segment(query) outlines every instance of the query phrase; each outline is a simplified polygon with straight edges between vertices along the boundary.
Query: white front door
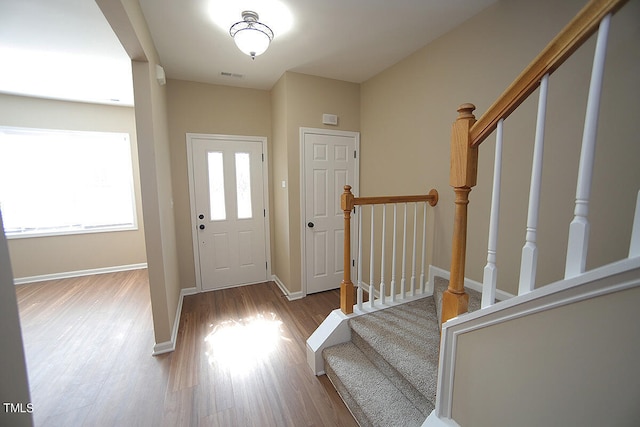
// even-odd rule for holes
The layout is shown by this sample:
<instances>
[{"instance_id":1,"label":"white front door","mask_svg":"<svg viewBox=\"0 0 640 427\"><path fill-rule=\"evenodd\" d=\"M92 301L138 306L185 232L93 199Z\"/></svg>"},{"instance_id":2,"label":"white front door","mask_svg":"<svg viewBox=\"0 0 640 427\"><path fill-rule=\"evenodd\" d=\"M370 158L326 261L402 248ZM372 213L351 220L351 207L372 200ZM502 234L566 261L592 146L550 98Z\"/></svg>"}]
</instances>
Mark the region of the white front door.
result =
<instances>
[{"instance_id":1,"label":"white front door","mask_svg":"<svg viewBox=\"0 0 640 427\"><path fill-rule=\"evenodd\" d=\"M266 140L262 139L225 136L188 134L187 138L191 153L190 164L191 180L190 184L193 221L194 245L197 272L200 290L208 290L261 282L268 280L267 253L265 226L266 220L263 167L264 163L263 151Z\"/></svg>"},{"instance_id":2,"label":"white front door","mask_svg":"<svg viewBox=\"0 0 640 427\"><path fill-rule=\"evenodd\" d=\"M357 157L359 134L355 132L345 132L317 129L301 128L303 168L302 198L304 206L303 218L304 224L304 254L303 265L307 294L338 288L344 276L343 258L344 254L344 215L340 205L340 199L345 184L352 185L354 194L358 194Z\"/></svg>"}]
</instances>

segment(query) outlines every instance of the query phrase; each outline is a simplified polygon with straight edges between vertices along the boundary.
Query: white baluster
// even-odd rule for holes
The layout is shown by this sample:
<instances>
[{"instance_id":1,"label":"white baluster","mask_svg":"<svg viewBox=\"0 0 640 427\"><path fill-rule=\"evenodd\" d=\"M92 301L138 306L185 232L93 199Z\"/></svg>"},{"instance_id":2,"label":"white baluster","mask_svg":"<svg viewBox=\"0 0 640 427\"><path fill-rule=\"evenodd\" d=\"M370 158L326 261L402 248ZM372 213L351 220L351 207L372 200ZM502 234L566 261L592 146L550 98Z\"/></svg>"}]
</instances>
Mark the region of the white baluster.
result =
<instances>
[{"instance_id":1,"label":"white baluster","mask_svg":"<svg viewBox=\"0 0 640 427\"><path fill-rule=\"evenodd\" d=\"M392 275L390 285L391 291L390 293L392 302L395 302L396 296L396 291L395 287L396 283L395 279L396 277L396 244L397 238L396 240L397 231L396 233L397 227L396 228L397 220L397 204L393 204L393 235L392 266Z\"/></svg>"},{"instance_id":2,"label":"white baluster","mask_svg":"<svg viewBox=\"0 0 640 427\"><path fill-rule=\"evenodd\" d=\"M369 292L369 305L372 309L375 303L374 282L374 217L375 205L371 205L371 226L370 249L370 269Z\"/></svg>"},{"instance_id":3,"label":"white baluster","mask_svg":"<svg viewBox=\"0 0 640 427\"><path fill-rule=\"evenodd\" d=\"M413 228L413 242L412 251L413 249L412 258L412 265L411 288L411 296L415 296L416 283L415 285L416 277L416 249L417 229L416 231L417 225L417 203L414 202Z\"/></svg>"},{"instance_id":4,"label":"white baluster","mask_svg":"<svg viewBox=\"0 0 640 427\"><path fill-rule=\"evenodd\" d=\"M423 219L423 223L422 246L422 257L420 281L420 294L424 293L425 289L425 274L426 252L426 227L427 221L426 223L427 209L427 202L424 202Z\"/></svg>"},{"instance_id":5,"label":"white baluster","mask_svg":"<svg viewBox=\"0 0 640 427\"><path fill-rule=\"evenodd\" d=\"M362 208L359 206L360 214L358 217L358 259L357 282L358 286L357 291L357 301L358 309L362 310L363 298L363 294L362 271L362 221Z\"/></svg>"},{"instance_id":6,"label":"white baluster","mask_svg":"<svg viewBox=\"0 0 640 427\"><path fill-rule=\"evenodd\" d=\"M539 96L538 110L534 148L531 182L530 186L526 238L526 242L522 250L522 254L519 287L519 295L532 291L535 286L535 280L537 265L537 231L542 171L545 121L546 111L546 103L548 88L548 80L549 76L547 73L541 80Z\"/></svg>"},{"instance_id":7,"label":"white baluster","mask_svg":"<svg viewBox=\"0 0 640 427\"><path fill-rule=\"evenodd\" d=\"M382 229L382 234L381 263L381 279L379 293L380 291L380 300L381 304L385 305L386 295L385 272L386 235L386 204L383 204Z\"/></svg>"},{"instance_id":8,"label":"white baluster","mask_svg":"<svg viewBox=\"0 0 640 427\"><path fill-rule=\"evenodd\" d=\"M606 53L606 46L611 15L606 15L600 23L595 52L586 111L576 193L576 199L573 219L570 225L565 272L565 278L577 276L585 271L589 233L588 208L591 188L597 131L601 91Z\"/></svg>"},{"instance_id":9,"label":"white baluster","mask_svg":"<svg viewBox=\"0 0 640 427\"><path fill-rule=\"evenodd\" d=\"M503 127L504 119L500 119L497 125L494 167L493 185L491 207L489 232L487 258L487 263L484 269L482 297L481 307L484 308L494 304L497 281L497 248L500 200L502 157L503 133Z\"/></svg>"},{"instance_id":10,"label":"white baluster","mask_svg":"<svg viewBox=\"0 0 640 427\"><path fill-rule=\"evenodd\" d=\"M407 224L407 205L408 204L404 203L404 209L403 232L403 245L402 266L401 289L400 296L401 294L401 299L405 299L406 289L406 246Z\"/></svg>"},{"instance_id":11,"label":"white baluster","mask_svg":"<svg viewBox=\"0 0 640 427\"><path fill-rule=\"evenodd\" d=\"M636 206L632 230L629 254L629 258L636 257L640 256L640 190L637 197Z\"/></svg>"}]
</instances>

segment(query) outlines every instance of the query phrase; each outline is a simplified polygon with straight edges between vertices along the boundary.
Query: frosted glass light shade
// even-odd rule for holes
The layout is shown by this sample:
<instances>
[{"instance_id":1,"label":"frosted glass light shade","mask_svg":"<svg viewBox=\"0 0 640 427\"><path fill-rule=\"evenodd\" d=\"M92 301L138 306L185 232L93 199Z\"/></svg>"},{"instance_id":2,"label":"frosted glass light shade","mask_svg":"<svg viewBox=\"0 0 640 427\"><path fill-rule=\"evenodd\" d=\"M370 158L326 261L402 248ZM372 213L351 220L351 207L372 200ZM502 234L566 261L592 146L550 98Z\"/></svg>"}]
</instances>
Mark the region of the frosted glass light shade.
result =
<instances>
[{"instance_id":1,"label":"frosted glass light shade","mask_svg":"<svg viewBox=\"0 0 640 427\"><path fill-rule=\"evenodd\" d=\"M252 27L248 27L235 33L234 40L238 48L244 53L252 57L258 56L265 52L269 46L271 40L268 35L261 31Z\"/></svg>"}]
</instances>

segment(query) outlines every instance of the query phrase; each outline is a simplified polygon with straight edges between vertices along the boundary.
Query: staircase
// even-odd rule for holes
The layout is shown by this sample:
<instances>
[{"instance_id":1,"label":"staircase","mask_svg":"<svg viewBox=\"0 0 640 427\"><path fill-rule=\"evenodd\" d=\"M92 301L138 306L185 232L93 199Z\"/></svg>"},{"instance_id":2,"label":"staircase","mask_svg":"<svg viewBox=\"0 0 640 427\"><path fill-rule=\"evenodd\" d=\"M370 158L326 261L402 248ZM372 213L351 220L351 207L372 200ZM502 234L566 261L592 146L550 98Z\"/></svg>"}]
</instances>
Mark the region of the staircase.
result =
<instances>
[{"instance_id":1,"label":"staircase","mask_svg":"<svg viewBox=\"0 0 640 427\"><path fill-rule=\"evenodd\" d=\"M434 295L400 305L350 319L351 341L327 348L323 352L326 373L360 425L365 426L420 426L434 408L440 343L440 307L442 294L449 284L447 280L437 277L434 281ZM479 310L481 295L474 291L468 290L469 296L469 311Z\"/></svg>"}]
</instances>

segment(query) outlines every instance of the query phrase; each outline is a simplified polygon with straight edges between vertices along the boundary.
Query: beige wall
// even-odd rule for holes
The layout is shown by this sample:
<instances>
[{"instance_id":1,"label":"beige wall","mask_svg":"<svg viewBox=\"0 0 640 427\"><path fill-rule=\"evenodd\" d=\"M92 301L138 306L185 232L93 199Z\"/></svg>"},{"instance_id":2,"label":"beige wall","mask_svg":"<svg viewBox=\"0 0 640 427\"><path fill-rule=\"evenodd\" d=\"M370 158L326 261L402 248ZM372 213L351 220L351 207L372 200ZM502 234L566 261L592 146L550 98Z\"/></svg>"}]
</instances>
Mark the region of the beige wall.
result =
<instances>
[{"instance_id":1,"label":"beige wall","mask_svg":"<svg viewBox=\"0 0 640 427\"><path fill-rule=\"evenodd\" d=\"M272 216L273 226L271 235L273 247L272 256L273 272L283 284L291 284L289 225L289 212L288 190L281 186L282 181L288 182L289 175L288 170L287 125L286 75L283 75L274 86L271 91L272 125L273 138L272 151L272 189L271 193L273 200Z\"/></svg>"},{"instance_id":2,"label":"beige wall","mask_svg":"<svg viewBox=\"0 0 640 427\"><path fill-rule=\"evenodd\" d=\"M449 271L453 212L453 193L448 183L450 127L456 116L457 106L465 102L474 102L478 118L520 72L584 4L583 0L530 2L525 0L506 0L495 4L454 30L363 84L361 89L362 129L361 194L366 195L423 191L431 187L437 188L441 198L435 214L436 236L433 264ZM637 166L640 150L637 137L640 131L640 122L634 119L635 102L640 94L640 62L638 16L638 1L632 1L622 14L614 18L608 53L593 186L592 229L588 268L623 258L628 249L635 196L640 186L640 170ZM581 136L594 44L592 40L551 77L547 124L539 234L539 256L538 285L562 278L569 222L572 218ZM524 241L537 97L535 93L505 124L503 183L498 253L499 287L509 292L517 292L520 254ZM478 184L471 193L466 277L480 281L485 263L495 137L491 136L480 149Z\"/></svg>"},{"instance_id":3,"label":"beige wall","mask_svg":"<svg viewBox=\"0 0 640 427\"><path fill-rule=\"evenodd\" d=\"M222 134L229 135L258 136L267 137L267 141L270 159L272 151L271 130L271 104L269 92L263 90L245 89L169 79L167 83L168 119L171 154L172 184L174 192L174 207L176 218L176 231L180 271L180 281L183 288L196 286L192 237L192 221L190 209L188 181L186 141L186 133Z\"/></svg>"},{"instance_id":4,"label":"beige wall","mask_svg":"<svg viewBox=\"0 0 640 427\"><path fill-rule=\"evenodd\" d=\"M637 362L640 357L640 329L637 325L637 307L640 302L640 288L636 288L568 305L460 335L458 340L452 411L452 417L460 426L636 426L640 415L640 408L637 401L640 394L640 372L637 368Z\"/></svg>"},{"instance_id":5,"label":"beige wall","mask_svg":"<svg viewBox=\"0 0 640 427\"><path fill-rule=\"evenodd\" d=\"M156 351L169 350L173 327L181 289L178 262L175 219L173 208L173 195L171 181L171 166L169 136L167 121L166 87L160 85L156 79L156 64L160 63L159 58L145 20L137 0L95 0L132 60L134 92L142 197L151 299L155 339L157 346Z\"/></svg>"},{"instance_id":6,"label":"beige wall","mask_svg":"<svg viewBox=\"0 0 640 427\"><path fill-rule=\"evenodd\" d=\"M134 173L134 184L139 230L47 237L13 239L9 240L9 244L14 276L20 278L126 265L145 263L146 259L140 191L134 109L130 107L123 107L51 100L0 94L0 126L9 126L48 129L117 132L123 132L130 135Z\"/></svg>"},{"instance_id":7,"label":"beige wall","mask_svg":"<svg viewBox=\"0 0 640 427\"><path fill-rule=\"evenodd\" d=\"M287 72L270 92L265 91L204 84L170 79L167 84L168 116L171 145L172 179L176 217L176 228L182 287L195 286L195 276L188 188L186 133L201 133L262 136L268 137L270 181L270 202L272 271L292 293L301 291L300 274L300 246L299 127L310 127L358 131L359 127L359 85L351 83ZM321 125L322 113L332 113L340 116L339 127ZM280 183L287 180L287 188L282 188Z\"/></svg>"},{"instance_id":8,"label":"beige wall","mask_svg":"<svg viewBox=\"0 0 640 427\"><path fill-rule=\"evenodd\" d=\"M302 291L301 283L300 186L300 140L299 131L300 127L322 128L352 131L360 131L360 85L346 82L290 72L286 72L274 88L274 106L278 109L274 126L277 131L275 155L278 165L282 164L286 153L286 169L277 168L274 172L275 212L277 216L275 231L276 253L280 252L280 245L283 245L283 252L290 254L287 258L278 260L275 273L291 293ZM335 114L339 116L338 126L322 125L322 113ZM283 190L279 184L283 180L287 180L287 188Z\"/></svg>"}]
</instances>

